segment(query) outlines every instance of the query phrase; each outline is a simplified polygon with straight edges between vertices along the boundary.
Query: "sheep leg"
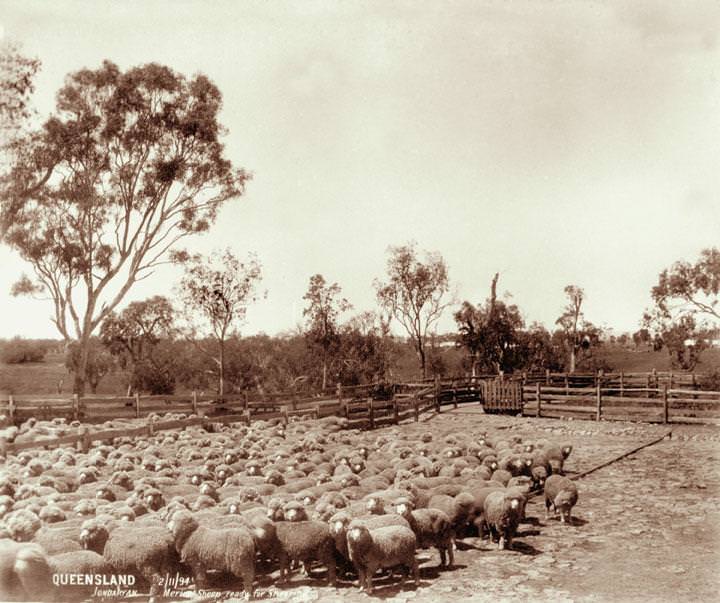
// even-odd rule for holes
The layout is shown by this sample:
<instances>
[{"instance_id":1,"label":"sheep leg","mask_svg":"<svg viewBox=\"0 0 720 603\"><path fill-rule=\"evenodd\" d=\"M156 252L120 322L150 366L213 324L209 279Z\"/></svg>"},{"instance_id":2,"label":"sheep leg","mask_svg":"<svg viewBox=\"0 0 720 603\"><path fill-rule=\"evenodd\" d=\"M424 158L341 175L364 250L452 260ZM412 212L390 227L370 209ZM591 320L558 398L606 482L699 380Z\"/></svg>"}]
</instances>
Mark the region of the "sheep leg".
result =
<instances>
[{"instance_id":1,"label":"sheep leg","mask_svg":"<svg viewBox=\"0 0 720 603\"><path fill-rule=\"evenodd\" d=\"M279 582L284 583L289 582L289 562L287 554L284 552L279 553L279 563L280 567Z\"/></svg>"},{"instance_id":2,"label":"sheep leg","mask_svg":"<svg viewBox=\"0 0 720 603\"><path fill-rule=\"evenodd\" d=\"M366 569L366 576L367 592L372 595L373 589L373 577L377 571L378 568L376 564L368 564L365 569Z\"/></svg>"},{"instance_id":3,"label":"sheep leg","mask_svg":"<svg viewBox=\"0 0 720 603\"><path fill-rule=\"evenodd\" d=\"M358 578L359 590L362 591L366 588L366 569L358 564L357 568Z\"/></svg>"},{"instance_id":4,"label":"sheep leg","mask_svg":"<svg viewBox=\"0 0 720 603\"><path fill-rule=\"evenodd\" d=\"M142 568L141 573L146 580L150 585L150 598L154 600L154 599L160 592L160 586L162 579L161 575L155 569L150 567Z\"/></svg>"},{"instance_id":5,"label":"sheep leg","mask_svg":"<svg viewBox=\"0 0 720 603\"><path fill-rule=\"evenodd\" d=\"M413 555L412 563L412 567L411 567L415 584L416 587L420 586L419 585L419 566L417 560Z\"/></svg>"},{"instance_id":6,"label":"sheep leg","mask_svg":"<svg viewBox=\"0 0 720 603\"><path fill-rule=\"evenodd\" d=\"M455 541L451 540L447 549L448 559L448 567L451 567L450 568L454 566L454 542Z\"/></svg>"},{"instance_id":7,"label":"sheep leg","mask_svg":"<svg viewBox=\"0 0 720 603\"><path fill-rule=\"evenodd\" d=\"M194 578L195 580L196 588L203 589L207 588L207 575L205 569L202 565L194 565L192 569L193 569Z\"/></svg>"},{"instance_id":8,"label":"sheep leg","mask_svg":"<svg viewBox=\"0 0 720 603\"><path fill-rule=\"evenodd\" d=\"M248 600L253 598L254 592L253 581L254 583L255 573L254 568L252 564L242 570L242 576L243 586L245 593L245 598Z\"/></svg>"},{"instance_id":9,"label":"sheep leg","mask_svg":"<svg viewBox=\"0 0 720 603\"><path fill-rule=\"evenodd\" d=\"M325 563L326 564L328 573L327 573L329 585L334 586L336 585L336 564L333 552L331 550L330 553L327 557Z\"/></svg>"}]
</instances>

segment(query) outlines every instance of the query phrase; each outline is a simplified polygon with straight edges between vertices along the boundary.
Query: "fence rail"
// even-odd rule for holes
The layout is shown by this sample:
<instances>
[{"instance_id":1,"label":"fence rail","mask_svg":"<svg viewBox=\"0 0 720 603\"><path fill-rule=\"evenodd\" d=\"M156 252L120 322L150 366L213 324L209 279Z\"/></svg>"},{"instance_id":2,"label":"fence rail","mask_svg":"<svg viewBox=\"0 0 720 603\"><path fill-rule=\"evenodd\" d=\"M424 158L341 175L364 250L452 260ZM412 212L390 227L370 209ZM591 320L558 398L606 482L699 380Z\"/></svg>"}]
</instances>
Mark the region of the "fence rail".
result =
<instances>
[{"instance_id":1,"label":"fence rail","mask_svg":"<svg viewBox=\"0 0 720 603\"><path fill-rule=\"evenodd\" d=\"M636 388L626 391L621 396L618 388L608 388L598 385L594 387L563 387L547 386L537 382L533 385L523 387L524 408L522 413L527 416L560 418L565 417L593 418L597 420L628 420L667 423L674 422L683 422L694 423L720 419L720 392L699 390L671 389L665 384L657 388Z\"/></svg>"},{"instance_id":2,"label":"fence rail","mask_svg":"<svg viewBox=\"0 0 720 603\"><path fill-rule=\"evenodd\" d=\"M418 421L421 415L428 412L440 412L443 406L473 403L482 405L486 412L507 412L539 417L568 417L659 422L703 422L720 419L720 392L694 389L697 384L696 376L654 372L617 374L576 375L545 373L540 381L537 375L516 375L505 378L482 376L379 385L339 386L314 396L292 392L268 394L234 394L221 397L193 392L189 394L166 396L63 397L59 396L9 396L0 400L0 414L17 424L29 418L48 419L59 417L88 424L125 419L148 419L148 424L158 428L153 415L182 413L190 416L187 425L231 421L233 416L245 420L282 417L286 420L295 415L309 413L318 418L334 415L347 417L350 427L370 429L406 420ZM20 447L51 446L49 442L6 444L0 438L0 445ZM60 437L63 444L81 441L80 435ZM147 427L128 427L126 433L147 433ZM91 435L95 440L109 437ZM655 387L648 384L648 374L650 383L661 383Z\"/></svg>"}]
</instances>

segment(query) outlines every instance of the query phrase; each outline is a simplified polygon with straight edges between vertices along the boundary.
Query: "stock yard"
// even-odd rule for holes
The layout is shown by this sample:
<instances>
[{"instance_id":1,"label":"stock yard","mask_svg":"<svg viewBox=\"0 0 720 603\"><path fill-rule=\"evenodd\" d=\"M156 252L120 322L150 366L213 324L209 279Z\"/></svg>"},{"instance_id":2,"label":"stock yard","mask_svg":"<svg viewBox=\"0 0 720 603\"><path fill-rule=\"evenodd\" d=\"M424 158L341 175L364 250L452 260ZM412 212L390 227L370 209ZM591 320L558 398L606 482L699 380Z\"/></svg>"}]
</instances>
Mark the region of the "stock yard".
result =
<instances>
[{"instance_id":1,"label":"stock yard","mask_svg":"<svg viewBox=\"0 0 720 603\"><path fill-rule=\"evenodd\" d=\"M470 531L457 538L454 567L439 569L440 557L435 548L417 549L420 583L416 589L411 579L399 587L399 575L376 574L373 596L395 601L663 601L715 599L718 591L720 504L720 431L715 426L653 425L636 423L525 418L484 414L478 406L460 408L426 415L421 420L369 431L337 430L339 424L330 419L320 431L315 420L290 422L284 434L278 424L252 423L250 429L234 423L211 434L195 426L177 439L167 433L116 442L115 454L106 446L107 465L94 452L65 454L64 465L49 463L53 451L32 450L23 458L9 454L0 486L7 495L11 476L32 468L31 476L14 483L15 512L22 508L41 514L43 496L50 497L66 518L59 523L33 526L28 535L14 525L6 508L2 529L17 540L32 540L33 532L70 526L78 533L82 520L98 518L113 529L123 508L132 507L138 514L127 526L143 530L162 525L171 497L179 492L202 523L219 526L232 498L243 509L271 504L272 498L301 499L308 514L331 524L330 515L344 508L320 509L317 500L311 501L288 485L302 480L297 463L315 463L302 468L314 479L329 468L336 474L330 483L346 476L338 456L356 456L363 446L371 450L357 486L352 480L337 489L351 505L379 488L377 480L368 489L361 486L370 473L396 473L425 446L427 456L436 456L440 465L431 471L450 476L456 492L478 484L478 464L470 462L473 472L448 471L457 460L444 454L449 447L459 448L464 456L485 432L489 442L548 442L574 446L565 464L565 473L576 480L580 496L569 525L554 518L546 519L543 495L531 496L511 549L499 550L497 544ZM369 595L358 590L356 578L339 572L336 586L329 586L322 563L313 567L310 579L296 568L288 584L278 584L278 565L259 566L255 581L256 596L295 601L368 601ZM53 496L47 489L57 479L76 475L94 457L97 482L78 486L92 502L83 507L77 491ZM235 600L243 585L239 579L229 582L210 572L205 597L187 595L156 598L160 601L210 600L218 590L228 592L221 600ZM249 450L251 458L230 463L236 473L222 484L217 475L229 440ZM163 493L162 502L142 514L142 497L150 484ZM218 488L203 498L189 479L195 472ZM118 501L97 500L94 495L100 485L111 482ZM583 476L578 475L652 441L658 442ZM59 591L59 600L90 599L89 593ZM279 470L289 476L284 485L269 485ZM250 502L253 487L264 494L261 500ZM120 468L130 477L130 482L117 479ZM31 491L31 486L43 483L46 490ZM147 600L147 588L142 593L132 599ZM401 488L401 479L385 490ZM261 479L251 467L260 467Z\"/></svg>"}]
</instances>

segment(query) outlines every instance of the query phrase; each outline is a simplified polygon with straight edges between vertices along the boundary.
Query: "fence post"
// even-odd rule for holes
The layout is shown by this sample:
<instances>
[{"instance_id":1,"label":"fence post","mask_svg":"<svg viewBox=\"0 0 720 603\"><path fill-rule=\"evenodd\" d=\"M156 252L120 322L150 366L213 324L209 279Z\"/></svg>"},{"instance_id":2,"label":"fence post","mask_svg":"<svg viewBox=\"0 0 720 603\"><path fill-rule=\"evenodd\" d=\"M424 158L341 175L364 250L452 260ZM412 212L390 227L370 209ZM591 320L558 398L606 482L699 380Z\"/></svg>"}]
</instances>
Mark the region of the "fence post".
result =
<instances>
[{"instance_id":1,"label":"fence post","mask_svg":"<svg viewBox=\"0 0 720 603\"><path fill-rule=\"evenodd\" d=\"M414 421L417 422L419 421L419 413L418 402L417 398L413 398L413 402L414 417Z\"/></svg>"},{"instance_id":2,"label":"fence post","mask_svg":"<svg viewBox=\"0 0 720 603\"><path fill-rule=\"evenodd\" d=\"M154 424L155 420L154 416L150 416L149 419L147 426L149 436L153 436L155 431L155 427Z\"/></svg>"},{"instance_id":3,"label":"fence post","mask_svg":"<svg viewBox=\"0 0 720 603\"><path fill-rule=\"evenodd\" d=\"M135 410L136 418L140 418L140 397L138 392L136 391L134 395L135 401Z\"/></svg>"},{"instance_id":4,"label":"fence post","mask_svg":"<svg viewBox=\"0 0 720 603\"><path fill-rule=\"evenodd\" d=\"M674 372L670 371L669 376L669 386L671 390L673 386L673 373Z\"/></svg>"},{"instance_id":5,"label":"fence post","mask_svg":"<svg viewBox=\"0 0 720 603\"><path fill-rule=\"evenodd\" d=\"M368 416L370 425L370 429L373 430L375 429L374 412L374 406L372 398L368 398L368 403L369 407L368 412Z\"/></svg>"},{"instance_id":6,"label":"fence post","mask_svg":"<svg viewBox=\"0 0 720 603\"><path fill-rule=\"evenodd\" d=\"M320 419L321 411L321 406L318 402L315 407L315 416L316 420L319 420Z\"/></svg>"},{"instance_id":7,"label":"fence post","mask_svg":"<svg viewBox=\"0 0 720 603\"><path fill-rule=\"evenodd\" d=\"M73 420L79 420L79 413L80 415L79 406L79 396L77 393L73 394Z\"/></svg>"},{"instance_id":8,"label":"fence post","mask_svg":"<svg viewBox=\"0 0 720 603\"><path fill-rule=\"evenodd\" d=\"M545 383L548 387L550 384L550 371L551 370L547 369L545 371Z\"/></svg>"},{"instance_id":9,"label":"fence post","mask_svg":"<svg viewBox=\"0 0 720 603\"><path fill-rule=\"evenodd\" d=\"M653 386L656 390L658 387L658 381L657 372L655 368L653 368L652 371L653 382Z\"/></svg>"},{"instance_id":10,"label":"fence post","mask_svg":"<svg viewBox=\"0 0 720 603\"><path fill-rule=\"evenodd\" d=\"M622 369L620 372L620 396L623 397L624 395L624 372Z\"/></svg>"},{"instance_id":11,"label":"fence post","mask_svg":"<svg viewBox=\"0 0 720 603\"><path fill-rule=\"evenodd\" d=\"M9 419L11 423L14 423L15 413L15 404L14 399L12 395L8 395L8 413Z\"/></svg>"},{"instance_id":12,"label":"fence post","mask_svg":"<svg viewBox=\"0 0 720 603\"><path fill-rule=\"evenodd\" d=\"M81 452L86 453L90 451L92 441L91 439L89 427L85 427L82 433L81 448Z\"/></svg>"},{"instance_id":13,"label":"fence post","mask_svg":"<svg viewBox=\"0 0 720 603\"><path fill-rule=\"evenodd\" d=\"M441 405L440 402L440 389L439 378L437 375L435 376L434 391L436 410L439 414Z\"/></svg>"},{"instance_id":14,"label":"fence post","mask_svg":"<svg viewBox=\"0 0 720 603\"><path fill-rule=\"evenodd\" d=\"M398 404L397 400L393 399L392 404L393 402L393 412L394 424L398 425L399 421L399 413Z\"/></svg>"},{"instance_id":15,"label":"fence post","mask_svg":"<svg viewBox=\"0 0 720 603\"><path fill-rule=\"evenodd\" d=\"M537 404L536 413L536 417L540 418L541 416L541 386L540 382L536 382L536 393L535 391Z\"/></svg>"},{"instance_id":16,"label":"fence post","mask_svg":"<svg viewBox=\"0 0 720 603\"><path fill-rule=\"evenodd\" d=\"M565 391L565 395L568 396L569 396L569 382L567 370L564 374Z\"/></svg>"},{"instance_id":17,"label":"fence post","mask_svg":"<svg viewBox=\"0 0 720 603\"><path fill-rule=\"evenodd\" d=\"M669 404L668 391L668 387L667 383L663 385L663 390L662 394L663 398L663 423L667 424L669 421Z\"/></svg>"},{"instance_id":18,"label":"fence post","mask_svg":"<svg viewBox=\"0 0 720 603\"><path fill-rule=\"evenodd\" d=\"M600 421L602 414L602 401L601 386L598 384L596 388L596 421Z\"/></svg>"},{"instance_id":19,"label":"fence post","mask_svg":"<svg viewBox=\"0 0 720 603\"><path fill-rule=\"evenodd\" d=\"M197 409L198 400L197 391L193 389L192 396L192 408L193 414L197 415L198 413L198 407Z\"/></svg>"}]
</instances>

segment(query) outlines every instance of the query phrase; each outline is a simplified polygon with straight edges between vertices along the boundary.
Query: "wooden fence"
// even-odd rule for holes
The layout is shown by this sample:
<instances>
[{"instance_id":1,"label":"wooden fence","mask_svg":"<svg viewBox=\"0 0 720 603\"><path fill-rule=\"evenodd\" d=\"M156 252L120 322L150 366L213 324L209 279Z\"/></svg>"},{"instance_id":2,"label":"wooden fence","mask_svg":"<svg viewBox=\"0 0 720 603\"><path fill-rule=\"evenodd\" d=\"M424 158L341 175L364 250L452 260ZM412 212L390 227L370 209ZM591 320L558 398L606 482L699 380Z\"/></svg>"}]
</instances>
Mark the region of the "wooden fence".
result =
<instances>
[{"instance_id":1,"label":"wooden fence","mask_svg":"<svg viewBox=\"0 0 720 603\"><path fill-rule=\"evenodd\" d=\"M535 385L523 387L524 407L523 413L527 416L561 418L574 418L602 420L623 420L667 423L674 422L701 423L720 419L720 392L685 389L670 389L666 383L658 388L636 387L603 387L599 385L582 387L562 386L548 386L536 381Z\"/></svg>"},{"instance_id":2,"label":"wooden fence","mask_svg":"<svg viewBox=\"0 0 720 603\"><path fill-rule=\"evenodd\" d=\"M683 373L670 371L632 372L605 372L601 370L590 373L561 373L548 371L529 373L520 373L524 385L530 385L538 382L548 386L564 386L568 387L593 386L613 387L622 390L626 388L653 388L658 389L665 385L672 389L677 388L696 389L703 380L705 375L690 373Z\"/></svg>"}]
</instances>

